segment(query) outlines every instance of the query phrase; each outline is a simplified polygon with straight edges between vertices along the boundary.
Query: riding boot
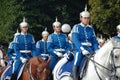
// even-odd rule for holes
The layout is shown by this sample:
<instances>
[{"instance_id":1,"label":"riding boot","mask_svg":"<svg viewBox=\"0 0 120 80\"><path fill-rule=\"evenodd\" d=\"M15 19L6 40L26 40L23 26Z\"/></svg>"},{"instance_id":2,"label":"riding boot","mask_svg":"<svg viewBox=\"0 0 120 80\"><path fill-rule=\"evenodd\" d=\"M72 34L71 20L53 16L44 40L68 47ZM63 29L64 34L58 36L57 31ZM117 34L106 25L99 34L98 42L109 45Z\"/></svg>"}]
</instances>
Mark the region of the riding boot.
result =
<instances>
[{"instance_id":1,"label":"riding boot","mask_svg":"<svg viewBox=\"0 0 120 80\"><path fill-rule=\"evenodd\" d=\"M53 80L53 76L51 71L50 74L48 78L48 80Z\"/></svg>"},{"instance_id":2,"label":"riding boot","mask_svg":"<svg viewBox=\"0 0 120 80\"><path fill-rule=\"evenodd\" d=\"M12 80L17 80L17 76L14 74L12 74L11 79Z\"/></svg>"},{"instance_id":3,"label":"riding boot","mask_svg":"<svg viewBox=\"0 0 120 80\"><path fill-rule=\"evenodd\" d=\"M74 65L73 68L73 80L78 80L79 71L79 67Z\"/></svg>"}]
</instances>

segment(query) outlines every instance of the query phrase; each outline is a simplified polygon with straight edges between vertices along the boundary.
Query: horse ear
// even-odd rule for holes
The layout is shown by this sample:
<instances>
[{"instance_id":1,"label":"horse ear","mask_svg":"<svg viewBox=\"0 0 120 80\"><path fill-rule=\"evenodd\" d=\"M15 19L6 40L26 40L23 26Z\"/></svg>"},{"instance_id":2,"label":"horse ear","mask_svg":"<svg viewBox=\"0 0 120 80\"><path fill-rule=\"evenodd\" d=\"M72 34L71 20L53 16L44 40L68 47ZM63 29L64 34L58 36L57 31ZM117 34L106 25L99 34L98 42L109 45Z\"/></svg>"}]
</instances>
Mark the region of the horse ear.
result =
<instances>
[{"instance_id":1,"label":"horse ear","mask_svg":"<svg viewBox=\"0 0 120 80\"><path fill-rule=\"evenodd\" d=\"M39 57L37 57L37 58L39 62L43 62L43 59Z\"/></svg>"},{"instance_id":2,"label":"horse ear","mask_svg":"<svg viewBox=\"0 0 120 80\"><path fill-rule=\"evenodd\" d=\"M50 56L48 60L47 59L47 64L49 64L51 59Z\"/></svg>"}]
</instances>

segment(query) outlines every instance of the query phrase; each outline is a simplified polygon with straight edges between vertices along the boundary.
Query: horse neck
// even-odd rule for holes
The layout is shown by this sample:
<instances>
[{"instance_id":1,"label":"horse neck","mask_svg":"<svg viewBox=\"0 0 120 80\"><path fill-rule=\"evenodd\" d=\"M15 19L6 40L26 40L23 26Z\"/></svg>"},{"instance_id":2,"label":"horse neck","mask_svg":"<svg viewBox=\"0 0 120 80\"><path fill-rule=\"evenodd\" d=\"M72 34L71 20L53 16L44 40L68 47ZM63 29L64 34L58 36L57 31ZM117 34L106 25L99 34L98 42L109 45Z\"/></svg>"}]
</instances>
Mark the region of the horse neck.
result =
<instances>
[{"instance_id":1,"label":"horse neck","mask_svg":"<svg viewBox=\"0 0 120 80\"><path fill-rule=\"evenodd\" d=\"M3 56L3 52L0 48L0 57L2 60Z\"/></svg>"},{"instance_id":2,"label":"horse neck","mask_svg":"<svg viewBox=\"0 0 120 80\"><path fill-rule=\"evenodd\" d=\"M102 65L106 66L110 65L107 63L109 63L110 57L111 52L113 48L112 42L110 41L107 43L96 53L94 58L96 62L97 62Z\"/></svg>"}]
</instances>

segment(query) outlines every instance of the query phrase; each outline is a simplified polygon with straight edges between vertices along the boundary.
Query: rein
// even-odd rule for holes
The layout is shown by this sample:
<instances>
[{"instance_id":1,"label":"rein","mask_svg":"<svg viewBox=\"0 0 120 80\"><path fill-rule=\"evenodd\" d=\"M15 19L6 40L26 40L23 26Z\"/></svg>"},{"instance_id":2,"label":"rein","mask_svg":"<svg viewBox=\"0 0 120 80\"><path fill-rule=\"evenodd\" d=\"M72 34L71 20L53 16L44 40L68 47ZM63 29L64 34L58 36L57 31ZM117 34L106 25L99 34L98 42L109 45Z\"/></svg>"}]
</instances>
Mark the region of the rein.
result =
<instances>
[{"instance_id":1,"label":"rein","mask_svg":"<svg viewBox=\"0 0 120 80\"><path fill-rule=\"evenodd\" d=\"M117 77L116 74L116 69L119 68L120 68L120 66L115 66L115 62L113 58L114 58L114 54L113 53L114 49L120 49L120 47L113 47L113 50L111 52L110 57L111 55L112 63L114 64L111 64L112 68L112 69L107 68L104 66L100 64L94 60L94 56L86 55L87 58L94 63L95 70L100 80L102 80L102 78L101 78L99 73L98 73L96 64L107 70L111 72L113 74L109 77L113 77L111 76L116 77ZM93 59L90 58L93 57Z\"/></svg>"},{"instance_id":2,"label":"rein","mask_svg":"<svg viewBox=\"0 0 120 80\"><path fill-rule=\"evenodd\" d=\"M112 61L112 66L111 64L112 68L112 75L110 76L116 77L116 69L119 68L120 68L120 66L115 66L114 55L113 53L114 49L120 49L120 47L113 47L113 50L111 52L111 56L110 54Z\"/></svg>"},{"instance_id":3,"label":"rein","mask_svg":"<svg viewBox=\"0 0 120 80\"><path fill-rule=\"evenodd\" d=\"M109 71L112 71L112 69L107 68L104 66L100 64L94 60L94 56L86 55L86 56L89 60L93 62L95 69L96 72L100 80L103 80L97 70L97 66L94 64L96 64ZM93 59L90 58L93 57Z\"/></svg>"},{"instance_id":4,"label":"rein","mask_svg":"<svg viewBox=\"0 0 120 80\"><path fill-rule=\"evenodd\" d=\"M31 64L29 63L27 64L30 66L27 70L28 74L30 75L30 79L34 80L31 70Z\"/></svg>"},{"instance_id":5,"label":"rein","mask_svg":"<svg viewBox=\"0 0 120 80\"><path fill-rule=\"evenodd\" d=\"M29 79L32 80L42 80L44 79L40 79L38 76L40 73L40 71L38 67L36 68L37 70L35 74L36 74L36 77L33 76L32 71L32 66L31 68L32 64L28 62L27 65L27 72L29 75ZM45 68L42 70L47 70Z\"/></svg>"}]
</instances>

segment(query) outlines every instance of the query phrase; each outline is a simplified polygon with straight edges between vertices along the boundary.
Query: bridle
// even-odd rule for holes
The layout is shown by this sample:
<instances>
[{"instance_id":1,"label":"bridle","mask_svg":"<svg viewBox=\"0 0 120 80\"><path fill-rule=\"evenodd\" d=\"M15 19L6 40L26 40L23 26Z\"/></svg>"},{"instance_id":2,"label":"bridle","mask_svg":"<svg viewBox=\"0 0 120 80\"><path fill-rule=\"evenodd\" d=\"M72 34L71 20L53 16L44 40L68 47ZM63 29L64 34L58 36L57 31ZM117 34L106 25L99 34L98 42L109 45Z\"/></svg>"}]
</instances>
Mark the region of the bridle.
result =
<instances>
[{"instance_id":1,"label":"bridle","mask_svg":"<svg viewBox=\"0 0 120 80\"><path fill-rule=\"evenodd\" d=\"M36 71L36 76L37 77L33 76L32 72L31 63L28 62L27 66L28 65L30 66L27 68L27 72L29 75L29 79L32 80L45 80L47 79L42 79L38 76L41 74L41 70L39 69L39 65L37 66ZM45 72L46 68L45 66L42 71Z\"/></svg>"},{"instance_id":2,"label":"bridle","mask_svg":"<svg viewBox=\"0 0 120 80\"><path fill-rule=\"evenodd\" d=\"M103 80L101 77L101 76L98 71L97 68L98 66L96 65L98 65L103 68L111 72L110 78L114 77L112 78L117 78L118 80L117 74L116 76L116 71L119 67L120 69L120 65L118 66L115 65L114 56L113 50L114 51L116 49L120 49L120 47L113 47L113 48L110 54L111 64L111 69L108 68L100 64L94 60L94 56L88 55L85 56L89 59L89 60L93 62L95 69L96 72L99 78L99 80ZM90 58L93 57L93 59ZM110 80L111 80L112 79L110 79Z\"/></svg>"},{"instance_id":3,"label":"bridle","mask_svg":"<svg viewBox=\"0 0 120 80\"><path fill-rule=\"evenodd\" d=\"M117 78L118 78L116 75L116 71L119 67L120 69L120 65L118 66L115 65L114 56L115 58L114 53L115 52L112 52L116 49L120 49L120 47L113 47L113 50L111 52L110 56L111 58L111 63L112 71L112 75L110 76Z\"/></svg>"}]
</instances>

